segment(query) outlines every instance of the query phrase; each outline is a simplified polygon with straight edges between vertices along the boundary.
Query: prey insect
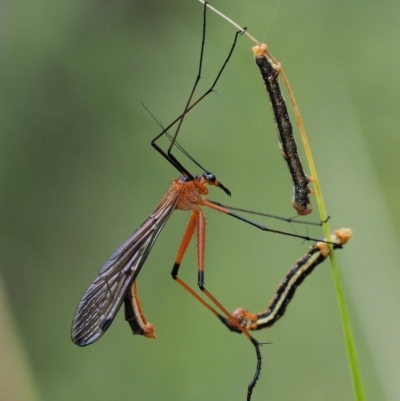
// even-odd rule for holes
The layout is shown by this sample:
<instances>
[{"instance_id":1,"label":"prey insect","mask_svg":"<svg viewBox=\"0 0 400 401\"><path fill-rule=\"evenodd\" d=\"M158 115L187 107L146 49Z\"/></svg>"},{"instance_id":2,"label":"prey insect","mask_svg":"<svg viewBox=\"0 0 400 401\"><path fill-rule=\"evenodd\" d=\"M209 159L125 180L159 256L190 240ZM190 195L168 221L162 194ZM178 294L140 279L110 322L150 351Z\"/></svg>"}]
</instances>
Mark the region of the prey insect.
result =
<instances>
[{"instance_id":1,"label":"prey insect","mask_svg":"<svg viewBox=\"0 0 400 401\"><path fill-rule=\"evenodd\" d=\"M301 161L299 157L295 140L293 134L293 130L284 98L281 91L278 79L280 69L279 65L273 66L267 55L267 49L266 45L257 45L253 47L256 63L260 70L262 78L268 93L273 111L275 122L278 130L280 146L283 153L283 157L287 164L293 183L293 193L292 204L299 215L306 215L312 212L312 206L308 195L311 191L308 187L310 179L304 172Z\"/></svg>"},{"instance_id":2,"label":"prey insect","mask_svg":"<svg viewBox=\"0 0 400 401\"><path fill-rule=\"evenodd\" d=\"M237 308L232 314L237 323L248 331L253 330L258 330L271 327L274 324L283 316L289 304L293 298L298 287L313 270L327 258L330 253L329 245L325 242L318 242L309 248L308 253L301 257L287 273L278 287L274 296L268 305L265 311L258 313L253 313L249 312L243 308ZM331 235L330 241L333 245L333 249L339 249L350 240L353 232L349 229L343 228L334 231ZM231 321L214 311L225 325L232 331L239 332L236 325L232 325Z\"/></svg>"},{"instance_id":3,"label":"prey insect","mask_svg":"<svg viewBox=\"0 0 400 401\"><path fill-rule=\"evenodd\" d=\"M260 343L248 333L248 331L235 321L219 301L204 286L204 255L206 224L202 207L207 207L241 220L261 230L287 235L307 240L315 240L309 237L272 229L243 217L228 209L204 198L208 193L207 185L221 188L226 194L230 195L229 191L213 174L201 167L176 141L179 130L186 113L213 90L234 49L239 32L235 36L234 42L227 58L210 89L192 104L192 99L201 74L202 61L204 46L206 5L204 11L203 35L199 71L196 81L182 115L161 132L151 143L183 176L173 181L167 193L145 221L106 262L79 302L72 324L72 341L79 346L86 346L98 340L109 328L122 304L125 303L125 317L134 333L155 339L154 328L145 318L137 292L136 280L155 242L174 210L190 211L191 215L175 260L171 274L174 280L207 308L213 310L194 290L178 277L179 269L185 253L194 233L197 232L197 244L198 286L206 298L241 332L249 339L255 348L257 360L255 373L248 387L247 398L249 400L261 370L261 360ZM177 147L205 172L200 176L192 175L177 159L171 152L173 146ZM164 134L172 141L168 149L164 151L156 142ZM171 136L167 131L177 123L175 134Z\"/></svg>"}]
</instances>

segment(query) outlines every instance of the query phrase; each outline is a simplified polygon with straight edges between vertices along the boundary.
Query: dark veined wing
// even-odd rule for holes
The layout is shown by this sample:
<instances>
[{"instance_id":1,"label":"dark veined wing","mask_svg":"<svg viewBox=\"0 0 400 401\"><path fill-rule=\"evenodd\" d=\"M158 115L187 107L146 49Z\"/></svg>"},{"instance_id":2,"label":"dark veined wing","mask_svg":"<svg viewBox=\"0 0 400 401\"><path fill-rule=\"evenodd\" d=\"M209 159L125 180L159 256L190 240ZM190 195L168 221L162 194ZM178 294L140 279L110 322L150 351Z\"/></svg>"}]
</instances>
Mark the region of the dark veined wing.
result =
<instances>
[{"instance_id":1,"label":"dark veined wing","mask_svg":"<svg viewBox=\"0 0 400 401\"><path fill-rule=\"evenodd\" d=\"M183 188L172 187L149 217L111 257L104 265L95 279L83 296L76 310L72 325L72 341L79 346L86 346L98 340L105 332L111 324L121 305L127 293L149 254L159 234L173 211Z\"/></svg>"}]
</instances>

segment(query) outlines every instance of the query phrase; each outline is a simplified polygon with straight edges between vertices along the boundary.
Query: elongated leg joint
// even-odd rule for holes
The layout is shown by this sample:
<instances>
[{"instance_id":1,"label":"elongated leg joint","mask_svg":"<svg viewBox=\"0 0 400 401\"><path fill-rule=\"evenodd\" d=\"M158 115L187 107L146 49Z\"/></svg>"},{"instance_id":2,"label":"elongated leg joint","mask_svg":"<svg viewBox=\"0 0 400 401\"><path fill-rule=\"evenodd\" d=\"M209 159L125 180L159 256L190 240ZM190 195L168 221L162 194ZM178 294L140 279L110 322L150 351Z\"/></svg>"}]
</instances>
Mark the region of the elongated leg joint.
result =
<instances>
[{"instance_id":1,"label":"elongated leg joint","mask_svg":"<svg viewBox=\"0 0 400 401\"><path fill-rule=\"evenodd\" d=\"M198 285L201 291L205 290L204 289L204 271L198 271Z\"/></svg>"},{"instance_id":2,"label":"elongated leg joint","mask_svg":"<svg viewBox=\"0 0 400 401\"><path fill-rule=\"evenodd\" d=\"M177 278L180 265L179 263L174 263L173 270L172 268L171 275L174 280Z\"/></svg>"}]
</instances>

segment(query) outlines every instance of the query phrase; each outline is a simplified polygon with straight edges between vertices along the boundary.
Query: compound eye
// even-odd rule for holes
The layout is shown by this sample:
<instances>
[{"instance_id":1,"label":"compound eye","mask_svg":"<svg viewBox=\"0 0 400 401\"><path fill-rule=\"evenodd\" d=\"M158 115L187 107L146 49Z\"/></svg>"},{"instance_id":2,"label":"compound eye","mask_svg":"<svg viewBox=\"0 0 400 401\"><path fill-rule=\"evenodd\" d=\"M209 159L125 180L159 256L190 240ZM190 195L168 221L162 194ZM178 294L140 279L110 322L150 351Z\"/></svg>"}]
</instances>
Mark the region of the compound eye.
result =
<instances>
[{"instance_id":1,"label":"compound eye","mask_svg":"<svg viewBox=\"0 0 400 401\"><path fill-rule=\"evenodd\" d=\"M212 183L213 183L217 180L216 179L215 175L209 172L205 172L204 174L203 172L203 177L208 181Z\"/></svg>"}]
</instances>

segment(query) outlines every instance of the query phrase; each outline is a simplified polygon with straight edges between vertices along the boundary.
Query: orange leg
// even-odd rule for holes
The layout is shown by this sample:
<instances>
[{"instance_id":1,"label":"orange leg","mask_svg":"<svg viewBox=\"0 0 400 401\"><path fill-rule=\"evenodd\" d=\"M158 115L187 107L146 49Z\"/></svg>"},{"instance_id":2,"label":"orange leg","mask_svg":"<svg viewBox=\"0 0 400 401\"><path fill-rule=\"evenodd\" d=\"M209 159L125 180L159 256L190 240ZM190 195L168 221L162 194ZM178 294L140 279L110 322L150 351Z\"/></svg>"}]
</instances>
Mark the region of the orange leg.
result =
<instances>
[{"instance_id":1,"label":"orange leg","mask_svg":"<svg viewBox=\"0 0 400 401\"><path fill-rule=\"evenodd\" d=\"M201 291L214 303L216 307L224 313L235 326L249 338L252 342L256 340L242 327L241 327L231 315L223 306L209 291L205 289L204 284L204 258L205 240L206 224L204 214L199 211L197 221L197 247L198 269L198 285Z\"/></svg>"},{"instance_id":2,"label":"orange leg","mask_svg":"<svg viewBox=\"0 0 400 401\"><path fill-rule=\"evenodd\" d=\"M145 337L151 339L155 339L154 326L148 322L144 314L139 297L137 291L137 285L135 280L130 289L124 301L125 303L125 320L130 324L133 334L143 335Z\"/></svg>"},{"instance_id":3,"label":"orange leg","mask_svg":"<svg viewBox=\"0 0 400 401\"><path fill-rule=\"evenodd\" d=\"M201 298L194 290L178 277L178 271L184 255L190 242L192 238L197 225L198 224L199 212L193 211L186 228L175 262L173 269L171 274L174 280L187 291L206 308L215 315L219 316L218 312L216 311ZM204 250L203 252L203 259L204 257Z\"/></svg>"},{"instance_id":4,"label":"orange leg","mask_svg":"<svg viewBox=\"0 0 400 401\"><path fill-rule=\"evenodd\" d=\"M238 331L243 333L251 342L255 348L257 359L256 371L252 380L248 386L247 400L250 400L253 389L255 386L261 372L262 358L260 350L260 344L246 329L241 326L223 306L204 286L204 259L205 239L206 225L205 218L202 212L200 212L198 217L197 230L197 244L198 266L198 285L200 289L228 319L230 323L238 329ZM224 318L218 313L219 318L222 322Z\"/></svg>"},{"instance_id":5,"label":"orange leg","mask_svg":"<svg viewBox=\"0 0 400 401\"><path fill-rule=\"evenodd\" d=\"M242 327L238 323L226 309L222 305L204 286L204 261L205 239L206 224L204 214L199 210L194 210L188 222L171 274L174 280L186 290L204 306L221 320L225 322L225 317L221 316L218 312L203 300L194 290L178 277L178 272L184 255L193 236L195 230L197 227L197 249L198 271L198 285L200 289L224 314L230 321L232 326L237 327L238 331L244 333L252 342L256 340Z\"/></svg>"},{"instance_id":6,"label":"orange leg","mask_svg":"<svg viewBox=\"0 0 400 401\"><path fill-rule=\"evenodd\" d=\"M178 271L184 255L197 227L197 248L198 270L198 285L201 290L229 320L232 326L236 327L238 332L243 332L252 343L256 350L257 362L256 371L252 380L248 386L247 400L250 400L253 389L259 377L261 370L262 359L260 349L260 343L253 337L249 333L246 329L242 327L222 305L204 286L204 260L205 238L206 225L205 218L201 210L194 210L190 218L180 246L176 260L173 268L171 274L175 281L180 285L202 304L222 321L224 322L225 318L219 314L216 310L209 305L184 282L178 278ZM214 204L205 204L219 211L225 211L225 208L214 207Z\"/></svg>"}]
</instances>

